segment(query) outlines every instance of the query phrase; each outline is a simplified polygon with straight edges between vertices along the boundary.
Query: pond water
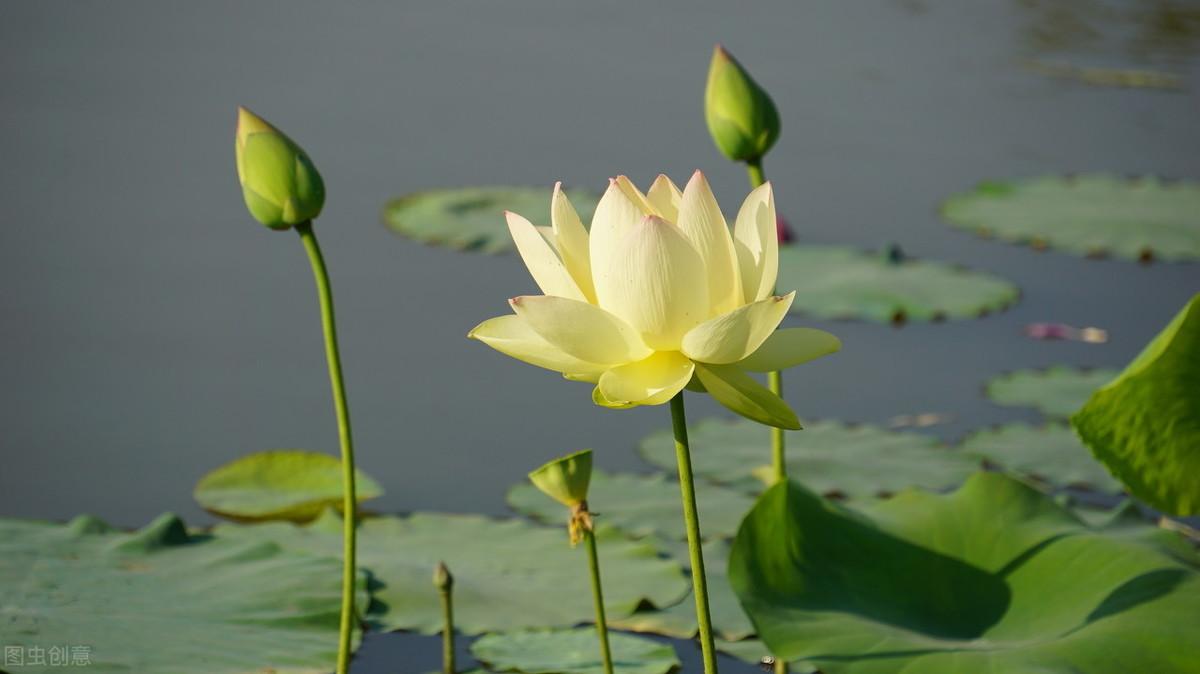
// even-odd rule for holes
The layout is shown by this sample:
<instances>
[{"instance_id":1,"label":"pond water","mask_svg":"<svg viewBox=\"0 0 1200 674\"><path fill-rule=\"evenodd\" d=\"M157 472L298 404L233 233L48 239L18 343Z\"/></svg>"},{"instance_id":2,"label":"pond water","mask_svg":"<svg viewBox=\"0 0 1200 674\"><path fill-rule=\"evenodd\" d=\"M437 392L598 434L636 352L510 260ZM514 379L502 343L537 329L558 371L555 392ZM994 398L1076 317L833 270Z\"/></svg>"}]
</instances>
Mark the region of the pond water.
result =
<instances>
[{"instance_id":1,"label":"pond water","mask_svg":"<svg viewBox=\"0 0 1200 674\"><path fill-rule=\"evenodd\" d=\"M246 104L301 140L325 176L330 197L317 225L333 275L360 465L387 487L376 509L504 513L504 490L546 459L583 446L596 448L598 465L609 470L649 470L632 452L636 440L668 423L664 407L612 413L592 406L588 388L510 360L464 337L473 324L506 311L505 299L534 289L516 257L467 255L401 240L379 226L381 206L391 196L432 187L494 183L602 187L607 176L624 172L643 184L662 171L682 182L695 167L705 170L726 210L733 211L747 190L744 173L717 154L704 128L701 101L710 49L723 41L771 92L783 114L784 134L765 164L781 209L802 240L878 248L896 241L911 255L959 263L1008 277L1020 285L1023 299L1008 311L975 320L894 328L868 323L786 320L830 330L844 339L844 351L789 376L786 395L801 417L886 423L892 416L937 411L952 420L929 430L949 440L984 425L1036 415L992 405L982 397L981 382L1001 371L1056 363L1121 367L1200 287L1200 265L1091 260L986 241L948 227L936 214L939 201L984 179L1095 171L1195 178L1200 170L1200 76L1194 64L1199 3L1009 2L962 1L691 3L545 5L531 2L448 4L357 3L352 11L319 2L8 5L0 30L1 164L0 351L1 516L64 519L83 511L131 527L169 509L200 525L213 521L190 500L191 487L202 473L248 451L286 447L337 450L308 262L294 234L269 232L248 219L235 182L232 141L235 105ZM369 638L355 672L417 671L436 665L437 643L405 635ZM1090 86L1063 74L1093 66L1153 69L1182 90ZM1106 328L1107 344L1032 341L1021 330L1037 320ZM688 409L694 420L721 412L698 397Z\"/></svg>"}]
</instances>

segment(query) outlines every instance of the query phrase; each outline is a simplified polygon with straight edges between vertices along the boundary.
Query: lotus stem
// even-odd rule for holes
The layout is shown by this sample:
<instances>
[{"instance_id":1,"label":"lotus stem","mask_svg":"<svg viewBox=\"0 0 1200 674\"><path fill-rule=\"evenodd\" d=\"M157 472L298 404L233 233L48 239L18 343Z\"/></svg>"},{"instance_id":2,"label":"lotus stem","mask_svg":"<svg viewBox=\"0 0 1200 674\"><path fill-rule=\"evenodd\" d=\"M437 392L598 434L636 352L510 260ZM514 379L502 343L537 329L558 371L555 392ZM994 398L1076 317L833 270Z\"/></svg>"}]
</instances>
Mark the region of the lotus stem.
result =
<instances>
[{"instance_id":1,"label":"lotus stem","mask_svg":"<svg viewBox=\"0 0 1200 674\"><path fill-rule=\"evenodd\" d=\"M434 582L439 594L443 617L442 642L442 674L455 674L456 670L455 651L455 632L453 612L453 577L444 563L439 562L434 572Z\"/></svg>"},{"instance_id":2,"label":"lotus stem","mask_svg":"<svg viewBox=\"0 0 1200 674\"><path fill-rule=\"evenodd\" d=\"M343 556L342 597L336 670L337 674L348 673L354 621L356 617L355 604L356 564L356 503L355 470L350 418L341 367L331 285L322 254L309 220L295 226L307 253L314 275L319 300L328 366L339 436L343 477Z\"/></svg>"},{"instance_id":3,"label":"lotus stem","mask_svg":"<svg viewBox=\"0 0 1200 674\"><path fill-rule=\"evenodd\" d=\"M597 548L594 531L588 526L584 531L583 535L588 554L597 633L599 638L603 666L605 674L613 674L613 666L605 613Z\"/></svg>"},{"instance_id":4,"label":"lotus stem","mask_svg":"<svg viewBox=\"0 0 1200 674\"><path fill-rule=\"evenodd\" d=\"M682 390L672 398L670 403L683 510L685 522L698 624L705 674L716 674L717 670L706 576L701 545L701 538L694 482L687 431L683 392Z\"/></svg>"}]
</instances>

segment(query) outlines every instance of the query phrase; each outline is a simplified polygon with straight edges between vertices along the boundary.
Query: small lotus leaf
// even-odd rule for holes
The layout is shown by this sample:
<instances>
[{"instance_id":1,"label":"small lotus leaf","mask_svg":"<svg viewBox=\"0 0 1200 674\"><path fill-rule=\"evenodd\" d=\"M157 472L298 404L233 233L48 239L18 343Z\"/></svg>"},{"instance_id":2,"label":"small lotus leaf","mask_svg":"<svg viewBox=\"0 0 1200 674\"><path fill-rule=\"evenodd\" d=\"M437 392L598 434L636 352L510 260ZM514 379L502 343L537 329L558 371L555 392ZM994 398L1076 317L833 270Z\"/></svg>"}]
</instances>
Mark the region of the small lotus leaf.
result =
<instances>
[{"instance_id":1,"label":"small lotus leaf","mask_svg":"<svg viewBox=\"0 0 1200 674\"><path fill-rule=\"evenodd\" d=\"M1177 534L1153 527L1090 528L1046 495L1003 473L978 473L955 493L940 495L911 489L887 500L869 502L857 511L826 501L795 483L778 484L765 492L740 529L731 554L729 580L767 647L782 658L810 660L826 674L1009 672L1059 674L1195 673L1197 663L1192 645L1200 641L1200 557Z\"/></svg>"},{"instance_id":2,"label":"small lotus leaf","mask_svg":"<svg viewBox=\"0 0 1200 674\"><path fill-rule=\"evenodd\" d=\"M597 522L613 526L634 537L653 535L672 540L681 540L686 538L678 480L662 475L639 475L606 473L593 470L589 505ZM740 491L709 484L697 484L697 492L702 534L707 538L733 536L744 514L753 506L753 500ZM510 489L507 498L509 505L518 512L550 524L566 524L568 510L530 485L520 484Z\"/></svg>"},{"instance_id":3,"label":"small lotus leaf","mask_svg":"<svg viewBox=\"0 0 1200 674\"><path fill-rule=\"evenodd\" d=\"M471 652L474 657L488 665L490 669L503 672L513 671L528 674L604 674L597 632L591 627L570 629L548 630L527 630L487 634L471 644ZM665 674L679 667L680 663L672 645L641 637L609 631L609 638L614 674Z\"/></svg>"},{"instance_id":4,"label":"small lotus leaf","mask_svg":"<svg viewBox=\"0 0 1200 674\"><path fill-rule=\"evenodd\" d=\"M1171 515L1200 515L1200 419L1200 293L1197 293L1164 330L1158 334L1116 379L1094 393L1082 409L1070 421L1086 445L1136 497Z\"/></svg>"},{"instance_id":5,"label":"small lotus leaf","mask_svg":"<svg viewBox=\"0 0 1200 674\"><path fill-rule=\"evenodd\" d=\"M549 225L552 188L497 186L440 189L414 193L392 200L384 208L384 222L392 231L427 244L445 246L459 250L497 253L512 250L512 242L503 213L507 210L521 214L536 225ZM594 193L584 190L568 189L564 191L584 223L589 222L598 199Z\"/></svg>"},{"instance_id":6,"label":"small lotus leaf","mask_svg":"<svg viewBox=\"0 0 1200 674\"><path fill-rule=\"evenodd\" d=\"M378 583L368 621L385 630L411 630L430 635L442 629L440 597L429 579L437 562L444 561L454 575L455 626L465 634L511 629L569 626L589 621L594 617L585 548L571 548L565 528L549 528L515 520L498 520L476 515L418 513L405 517L370 517L360 522L358 560ZM630 614L644 601L656 606L670 606L687 593L688 583L678 563L658 557L654 547L599 530L597 538L605 582L606 609L613 618ZM334 556L341 551L341 520L329 511L306 527L283 522L252 525L220 524L215 531L226 537L240 536L275 542L287 549Z\"/></svg>"},{"instance_id":7,"label":"small lotus leaf","mask_svg":"<svg viewBox=\"0 0 1200 674\"><path fill-rule=\"evenodd\" d=\"M791 311L823 319L859 319L883 322L924 321L976 317L1006 308L1019 298L1019 290L1015 285L998 277L934 261L897 259L848 247L804 244L781 246L777 287L781 292L796 291Z\"/></svg>"},{"instance_id":8,"label":"small lotus leaf","mask_svg":"<svg viewBox=\"0 0 1200 674\"><path fill-rule=\"evenodd\" d=\"M1048 418L1066 419L1081 407L1095 390L1108 383L1117 375L1117 371L1106 369L1079 369L1066 366L1056 366L1041 370L1019 370L995 377L986 384L986 395L996 404L1005 406L1034 407Z\"/></svg>"},{"instance_id":9,"label":"small lotus leaf","mask_svg":"<svg viewBox=\"0 0 1200 674\"><path fill-rule=\"evenodd\" d=\"M1095 459L1066 423L1053 423L1038 427L1018 422L976 432L967 437L961 444L962 451L979 457L1008 471L1049 485L1083 487L1114 493L1122 492L1121 484L1112 477L1104 466Z\"/></svg>"},{"instance_id":10,"label":"small lotus leaf","mask_svg":"<svg viewBox=\"0 0 1200 674\"><path fill-rule=\"evenodd\" d=\"M195 487L194 498L206 510L217 515L240 521L257 521L277 519L296 521L309 521L331 506L340 509L342 502L342 464L338 458L322 453L300 450L273 450L251 454L224 465L204 476ZM360 470L356 470L356 495L359 502L382 496L384 490L378 483Z\"/></svg>"},{"instance_id":11,"label":"small lotus leaf","mask_svg":"<svg viewBox=\"0 0 1200 674\"><path fill-rule=\"evenodd\" d=\"M850 425L833 421L808 422L804 430L786 433L788 475L820 493L855 498L890 494L911 486L941 489L956 486L979 466L978 459L942 445L932 437L915 433L891 431L869 425ZM756 494L770 479L769 428L743 420L705 419L689 428L694 472L700 477ZM649 435L640 445L640 454L652 464L671 470L675 464L673 440L670 430Z\"/></svg>"},{"instance_id":12,"label":"small lotus leaf","mask_svg":"<svg viewBox=\"0 0 1200 674\"><path fill-rule=\"evenodd\" d=\"M969 192L951 197L943 205L943 216L955 226L1011 242L1058 249L1075 254L1093 256L1108 254L1133 259L1187 260L1200 258L1200 184L1192 182L1167 182L1151 177L1130 180L1110 175L1095 174L1070 177L1049 176L1017 181L988 181Z\"/></svg>"},{"instance_id":13,"label":"small lotus leaf","mask_svg":"<svg viewBox=\"0 0 1200 674\"><path fill-rule=\"evenodd\" d=\"M133 534L116 531L94 518L82 516L63 526L0 519L0 644L17 648L26 655L40 648L44 666L30 663L13 671L37 673L63 671L62 661L51 663L49 648L78 646L69 656L80 671L99 674L239 674L268 671L283 674L325 674L334 668L339 625L341 564L337 560L287 552L272 543L189 534L178 517L166 514ZM358 605L367 605L364 577Z\"/></svg>"}]
</instances>

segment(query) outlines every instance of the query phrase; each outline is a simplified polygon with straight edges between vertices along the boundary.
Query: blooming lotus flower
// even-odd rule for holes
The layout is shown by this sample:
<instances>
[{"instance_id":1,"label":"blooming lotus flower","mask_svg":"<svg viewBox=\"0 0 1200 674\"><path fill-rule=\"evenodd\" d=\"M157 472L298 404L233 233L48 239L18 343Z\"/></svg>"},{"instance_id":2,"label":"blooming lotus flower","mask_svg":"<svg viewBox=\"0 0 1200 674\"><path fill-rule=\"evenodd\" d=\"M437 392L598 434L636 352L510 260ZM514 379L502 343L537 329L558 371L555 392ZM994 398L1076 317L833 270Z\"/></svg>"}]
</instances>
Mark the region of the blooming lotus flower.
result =
<instances>
[{"instance_id":1,"label":"blooming lotus flower","mask_svg":"<svg viewBox=\"0 0 1200 674\"><path fill-rule=\"evenodd\" d=\"M704 175L697 171L682 191L662 174L644 194L624 176L614 178L596 208L589 232L558 184L551 198L551 227L536 227L518 213L505 213L515 245L543 295L520 296L509 300L514 314L491 319L474 328L468 335L513 358L562 373L567 379L594 383L593 400L600 405L617 408L667 403L686 386L708 393L731 410L762 423L787 428L801 427L789 407L747 373L781 370L840 349L838 338L822 331L803 328L776 330L791 305L794 294L775 295L778 258L775 205L769 182L754 190L743 203L731 232Z\"/></svg>"}]
</instances>

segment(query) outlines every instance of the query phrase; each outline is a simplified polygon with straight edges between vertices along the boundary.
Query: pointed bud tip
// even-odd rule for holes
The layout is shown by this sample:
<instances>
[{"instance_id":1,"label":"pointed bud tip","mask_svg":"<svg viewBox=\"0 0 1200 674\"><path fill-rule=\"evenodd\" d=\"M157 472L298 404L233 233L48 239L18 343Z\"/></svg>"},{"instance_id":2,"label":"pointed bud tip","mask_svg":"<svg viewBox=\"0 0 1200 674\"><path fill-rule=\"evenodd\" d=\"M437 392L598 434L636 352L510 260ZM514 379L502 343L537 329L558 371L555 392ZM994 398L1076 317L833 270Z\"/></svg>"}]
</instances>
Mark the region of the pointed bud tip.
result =
<instances>
[{"instance_id":1,"label":"pointed bud tip","mask_svg":"<svg viewBox=\"0 0 1200 674\"><path fill-rule=\"evenodd\" d=\"M445 563L440 560L434 569L433 582L436 587L441 590L448 590L453 584L453 577Z\"/></svg>"}]
</instances>

